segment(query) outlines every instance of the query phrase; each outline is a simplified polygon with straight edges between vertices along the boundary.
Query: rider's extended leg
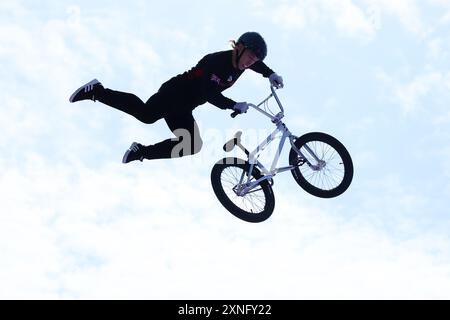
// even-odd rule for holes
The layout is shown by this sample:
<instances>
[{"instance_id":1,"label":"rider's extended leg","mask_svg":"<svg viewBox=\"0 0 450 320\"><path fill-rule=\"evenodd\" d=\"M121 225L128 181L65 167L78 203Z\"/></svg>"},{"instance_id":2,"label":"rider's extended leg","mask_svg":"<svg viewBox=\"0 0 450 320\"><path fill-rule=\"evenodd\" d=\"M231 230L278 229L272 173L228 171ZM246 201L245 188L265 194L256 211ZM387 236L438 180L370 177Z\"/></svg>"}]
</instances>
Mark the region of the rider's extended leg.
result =
<instances>
[{"instance_id":1,"label":"rider's extended leg","mask_svg":"<svg viewBox=\"0 0 450 320\"><path fill-rule=\"evenodd\" d=\"M162 106L163 108L165 98L158 92L155 94L145 103L135 95L130 93L122 92L109 89L104 89L97 94L97 100L103 103L133 116L137 119L144 123L151 124L163 117Z\"/></svg>"},{"instance_id":2,"label":"rider's extended leg","mask_svg":"<svg viewBox=\"0 0 450 320\"><path fill-rule=\"evenodd\" d=\"M152 123L164 117L164 108L167 98L159 91L154 95L145 103L134 94L106 89L103 86L96 78L82 86L73 93L69 99L70 102L75 102L85 100L99 101L107 105L131 115L145 123Z\"/></svg>"},{"instance_id":3,"label":"rider's extended leg","mask_svg":"<svg viewBox=\"0 0 450 320\"><path fill-rule=\"evenodd\" d=\"M183 98L178 95L168 86L164 86L145 103L134 94L106 89L95 79L80 88L70 97L70 102L74 102L88 99L101 102L114 108L122 111L133 116L144 123L152 123L159 119L164 118L168 126L175 136L175 138L165 140L154 145L144 146L138 143L133 143L123 157L123 162L127 163L134 160L151 159L175 158L194 154L200 151L202 143L198 127L192 115L192 107L188 105L183 105Z\"/></svg>"},{"instance_id":4,"label":"rider's extended leg","mask_svg":"<svg viewBox=\"0 0 450 320\"><path fill-rule=\"evenodd\" d=\"M191 113L183 115L167 116L165 120L168 126L175 136L175 138L165 140L154 145L149 146L145 148L144 157L147 159L176 158L188 155L192 155L199 152L202 146L202 141L197 123Z\"/></svg>"},{"instance_id":5,"label":"rider's extended leg","mask_svg":"<svg viewBox=\"0 0 450 320\"><path fill-rule=\"evenodd\" d=\"M194 154L200 151L202 144L198 126L193 117L191 112L187 114L173 116L166 116L165 119L169 127L176 137L174 138L165 140L154 145L144 146L134 143L126 153L122 162L127 163L134 160L151 159L159 159L176 158Z\"/></svg>"}]
</instances>

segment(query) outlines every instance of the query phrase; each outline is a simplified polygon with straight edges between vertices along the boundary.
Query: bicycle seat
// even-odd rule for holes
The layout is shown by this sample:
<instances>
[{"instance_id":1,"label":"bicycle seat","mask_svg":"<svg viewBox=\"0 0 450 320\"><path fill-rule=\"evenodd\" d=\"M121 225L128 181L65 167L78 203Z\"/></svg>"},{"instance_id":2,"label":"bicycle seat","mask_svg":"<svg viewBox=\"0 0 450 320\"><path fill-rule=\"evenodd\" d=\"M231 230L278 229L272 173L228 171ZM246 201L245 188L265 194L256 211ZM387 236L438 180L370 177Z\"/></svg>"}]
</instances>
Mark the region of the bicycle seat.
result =
<instances>
[{"instance_id":1,"label":"bicycle seat","mask_svg":"<svg viewBox=\"0 0 450 320\"><path fill-rule=\"evenodd\" d=\"M223 149L224 151L229 152L233 150L236 145L240 144L241 141L242 131L238 131L234 136L234 137L224 144Z\"/></svg>"}]
</instances>

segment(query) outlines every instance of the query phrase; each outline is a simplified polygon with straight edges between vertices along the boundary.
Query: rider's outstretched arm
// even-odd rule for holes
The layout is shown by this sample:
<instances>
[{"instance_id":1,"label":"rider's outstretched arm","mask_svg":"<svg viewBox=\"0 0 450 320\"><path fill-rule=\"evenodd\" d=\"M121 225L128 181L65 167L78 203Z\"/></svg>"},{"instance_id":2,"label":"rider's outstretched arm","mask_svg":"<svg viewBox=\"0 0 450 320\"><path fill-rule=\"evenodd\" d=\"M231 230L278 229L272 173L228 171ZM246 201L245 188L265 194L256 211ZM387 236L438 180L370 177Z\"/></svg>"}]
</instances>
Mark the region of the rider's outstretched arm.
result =
<instances>
[{"instance_id":1,"label":"rider's outstretched arm","mask_svg":"<svg viewBox=\"0 0 450 320\"><path fill-rule=\"evenodd\" d=\"M213 92L208 95L207 100L208 102L221 109L233 109L236 104L236 102L220 93L221 92L215 93Z\"/></svg>"},{"instance_id":2,"label":"rider's outstretched arm","mask_svg":"<svg viewBox=\"0 0 450 320\"><path fill-rule=\"evenodd\" d=\"M271 85L278 88L282 88L284 86L283 82L283 78L276 73L271 69L263 62L262 61L258 61L253 65L249 68L252 70L263 75L264 77L269 78Z\"/></svg>"},{"instance_id":3,"label":"rider's outstretched arm","mask_svg":"<svg viewBox=\"0 0 450 320\"><path fill-rule=\"evenodd\" d=\"M257 62L253 64L250 68L252 70L263 75L263 77L269 78L275 72L271 69L262 61L257 61Z\"/></svg>"}]
</instances>

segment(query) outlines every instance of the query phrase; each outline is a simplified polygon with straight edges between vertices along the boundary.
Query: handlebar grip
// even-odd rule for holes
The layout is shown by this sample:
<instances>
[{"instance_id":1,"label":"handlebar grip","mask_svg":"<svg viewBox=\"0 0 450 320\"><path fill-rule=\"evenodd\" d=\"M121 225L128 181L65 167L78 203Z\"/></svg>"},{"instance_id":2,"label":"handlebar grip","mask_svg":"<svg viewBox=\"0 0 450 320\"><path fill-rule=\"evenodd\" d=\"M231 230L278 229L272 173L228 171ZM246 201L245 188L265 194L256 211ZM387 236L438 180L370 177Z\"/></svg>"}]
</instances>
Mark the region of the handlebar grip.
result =
<instances>
[{"instance_id":1,"label":"handlebar grip","mask_svg":"<svg viewBox=\"0 0 450 320\"><path fill-rule=\"evenodd\" d=\"M241 113L238 111L234 111L231 115L232 118L234 118Z\"/></svg>"}]
</instances>

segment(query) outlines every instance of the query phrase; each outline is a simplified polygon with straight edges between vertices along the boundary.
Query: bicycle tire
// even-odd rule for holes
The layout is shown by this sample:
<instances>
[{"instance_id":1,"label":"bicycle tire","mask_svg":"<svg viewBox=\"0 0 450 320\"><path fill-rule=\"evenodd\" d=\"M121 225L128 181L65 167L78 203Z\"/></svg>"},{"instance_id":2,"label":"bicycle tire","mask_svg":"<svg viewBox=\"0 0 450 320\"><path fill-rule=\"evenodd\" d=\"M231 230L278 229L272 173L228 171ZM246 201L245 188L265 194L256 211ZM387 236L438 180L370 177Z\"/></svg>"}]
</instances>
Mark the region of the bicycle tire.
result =
<instances>
[{"instance_id":1,"label":"bicycle tire","mask_svg":"<svg viewBox=\"0 0 450 320\"><path fill-rule=\"evenodd\" d=\"M332 198L340 195L347 190L351 183L354 171L352 159L349 153L342 143L335 138L327 134L319 132L312 132L299 137L295 142L295 147L299 149L303 154L304 146L307 145L313 149L320 149L314 151L319 158L325 162L325 166L319 170L315 170L305 162L301 163L302 159L292 147L289 154L289 163L295 167L291 172L295 180L304 190L313 195L322 198ZM342 172L342 177L334 177L329 180L325 177L327 170L331 172L333 165L329 159L328 163L324 158L334 156L334 152L340 157L332 160L338 162L336 172ZM331 185L333 181L339 180L335 187ZM318 185L311 183L311 180L316 181ZM318 146L319 144L322 148L322 151ZM321 183L322 185L318 186Z\"/></svg>"},{"instance_id":2,"label":"bicycle tire","mask_svg":"<svg viewBox=\"0 0 450 320\"><path fill-rule=\"evenodd\" d=\"M275 200L272 188L267 180L261 181L259 185L261 189L253 192L263 191L259 193L264 199L264 203L261 207L259 212L252 210L246 209L246 202L255 201L262 201L249 193L244 196L239 196L233 191L232 186L238 183L243 171L248 172L250 164L246 161L238 158L224 158L216 163L211 170L211 181L212 187L216 196L222 205L231 213L238 218L247 222L257 223L267 220L273 213L275 205ZM252 178L257 179L262 177L261 172L254 166L252 173ZM230 170L232 174L234 169L235 176L231 178L226 176ZM224 181L227 177L230 181ZM242 203L242 207L237 205Z\"/></svg>"}]
</instances>

